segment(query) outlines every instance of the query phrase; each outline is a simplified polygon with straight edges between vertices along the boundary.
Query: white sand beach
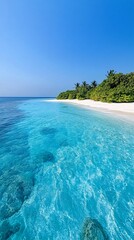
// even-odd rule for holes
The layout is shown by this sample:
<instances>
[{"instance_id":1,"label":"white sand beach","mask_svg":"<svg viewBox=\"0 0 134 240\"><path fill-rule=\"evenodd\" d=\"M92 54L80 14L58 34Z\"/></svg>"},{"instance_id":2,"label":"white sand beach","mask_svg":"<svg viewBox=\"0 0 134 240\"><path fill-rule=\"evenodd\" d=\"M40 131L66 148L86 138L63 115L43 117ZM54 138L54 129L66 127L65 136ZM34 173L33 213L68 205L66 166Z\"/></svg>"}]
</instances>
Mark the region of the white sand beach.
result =
<instances>
[{"instance_id":1,"label":"white sand beach","mask_svg":"<svg viewBox=\"0 0 134 240\"><path fill-rule=\"evenodd\" d=\"M108 112L106 113L115 113L120 115L125 116L134 121L134 102L130 103L108 103L102 102L91 100L78 100L76 99L72 100L66 99L68 100L61 100L54 99L50 100L44 100L46 101L61 102L73 104L77 104L77 105L96 110Z\"/></svg>"},{"instance_id":2,"label":"white sand beach","mask_svg":"<svg viewBox=\"0 0 134 240\"><path fill-rule=\"evenodd\" d=\"M70 100L60 100L54 99L52 100L45 100L45 101L62 102L68 103L75 104L88 107L100 110L117 111L117 112L128 113L134 114L134 102L130 103L107 103L98 101L90 100L76 100L78 99Z\"/></svg>"}]
</instances>

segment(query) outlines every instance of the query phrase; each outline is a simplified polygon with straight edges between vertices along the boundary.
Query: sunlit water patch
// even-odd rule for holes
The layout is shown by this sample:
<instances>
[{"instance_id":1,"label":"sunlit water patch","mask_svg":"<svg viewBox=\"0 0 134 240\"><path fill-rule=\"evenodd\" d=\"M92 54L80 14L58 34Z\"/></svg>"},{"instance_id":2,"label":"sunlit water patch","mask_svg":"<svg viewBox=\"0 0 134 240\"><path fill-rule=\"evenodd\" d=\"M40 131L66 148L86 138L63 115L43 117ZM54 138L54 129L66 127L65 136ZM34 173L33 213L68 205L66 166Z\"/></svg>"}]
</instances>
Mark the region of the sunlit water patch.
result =
<instances>
[{"instance_id":1,"label":"sunlit water patch","mask_svg":"<svg viewBox=\"0 0 134 240\"><path fill-rule=\"evenodd\" d=\"M58 240L66 239L101 240L105 239L118 240L130 240L134 238L133 233L133 178L134 140L134 126L132 122L128 123L117 118L113 118L104 114L70 105L62 103L56 103L45 102L39 99L0 99L0 240L10 239L17 240L51 239Z\"/></svg>"}]
</instances>

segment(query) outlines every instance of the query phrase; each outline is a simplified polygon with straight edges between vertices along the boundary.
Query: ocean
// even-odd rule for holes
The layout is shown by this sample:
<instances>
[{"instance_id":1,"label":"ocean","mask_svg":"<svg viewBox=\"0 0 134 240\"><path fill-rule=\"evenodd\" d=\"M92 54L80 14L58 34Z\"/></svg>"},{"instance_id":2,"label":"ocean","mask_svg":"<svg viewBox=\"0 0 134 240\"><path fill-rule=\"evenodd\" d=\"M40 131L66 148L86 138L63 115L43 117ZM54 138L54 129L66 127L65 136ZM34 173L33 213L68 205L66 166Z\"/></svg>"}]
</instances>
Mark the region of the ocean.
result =
<instances>
[{"instance_id":1,"label":"ocean","mask_svg":"<svg viewBox=\"0 0 134 240\"><path fill-rule=\"evenodd\" d=\"M130 240L134 239L133 230L133 177L134 143L134 124L114 116L65 103L53 102L49 102L45 101L41 98L0 98L0 239L25 240L75 240L80 239L89 240L101 240L105 239L116 240Z\"/></svg>"}]
</instances>

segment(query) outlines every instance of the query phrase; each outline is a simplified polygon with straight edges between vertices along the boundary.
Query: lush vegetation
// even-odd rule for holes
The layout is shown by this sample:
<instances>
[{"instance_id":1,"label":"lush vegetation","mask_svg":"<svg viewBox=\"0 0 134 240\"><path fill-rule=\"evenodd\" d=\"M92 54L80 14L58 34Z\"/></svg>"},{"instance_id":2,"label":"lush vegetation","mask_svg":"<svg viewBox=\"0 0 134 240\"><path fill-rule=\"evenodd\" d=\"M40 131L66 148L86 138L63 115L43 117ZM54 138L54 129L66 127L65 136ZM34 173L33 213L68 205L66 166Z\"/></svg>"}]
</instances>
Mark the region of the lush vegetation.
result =
<instances>
[{"instance_id":1,"label":"lush vegetation","mask_svg":"<svg viewBox=\"0 0 134 240\"><path fill-rule=\"evenodd\" d=\"M57 99L77 99L81 100L89 98L88 96L90 91L96 87L97 85L96 81L93 81L90 85L85 82L87 81L84 81L81 85L78 83L75 84L75 90L68 90L65 92L60 93L57 97Z\"/></svg>"},{"instance_id":2,"label":"lush vegetation","mask_svg":"<svg viewBox=\"0 0 134 240\"><path fill-rule=\"evenodd\" d=\"M114 70L110 70L107 74L106 78L101 84L97 85L96 81L94 81L90 84L86 83L86 81L85 80L82 84L76 83L75 86L75 90L69 90L65 92L60 93L57 97L57 99L77 99L81 100L88 99L92 99L97 101L108 102L134 102L134 72L127 74L119 73L115 73Z\"/></svg>"}]
</instances>

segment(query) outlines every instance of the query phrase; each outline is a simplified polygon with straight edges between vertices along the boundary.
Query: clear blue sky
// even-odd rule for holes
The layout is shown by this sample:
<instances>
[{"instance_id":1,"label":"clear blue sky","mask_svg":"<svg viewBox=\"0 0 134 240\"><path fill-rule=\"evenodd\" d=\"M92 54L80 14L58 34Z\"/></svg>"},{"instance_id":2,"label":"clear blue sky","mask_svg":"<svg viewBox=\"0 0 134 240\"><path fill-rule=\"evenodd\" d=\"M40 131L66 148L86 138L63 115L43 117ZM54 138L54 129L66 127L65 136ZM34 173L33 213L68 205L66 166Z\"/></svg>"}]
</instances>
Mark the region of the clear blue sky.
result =
<instances>
[{"instance_id":1,"label":"clear blue sky","mask_svg":"<svg viewBox=\"0 0 134 240\"><path fill-rule=\"evenodd\" d=\"M95 80L99 83L104 79L107 70L113 69L117 71L126 73L134 70L134 0L0 0L0 96L55 96L60 91L73 88L75 82L89 81Z\"/></svg>"}]
</instances>

